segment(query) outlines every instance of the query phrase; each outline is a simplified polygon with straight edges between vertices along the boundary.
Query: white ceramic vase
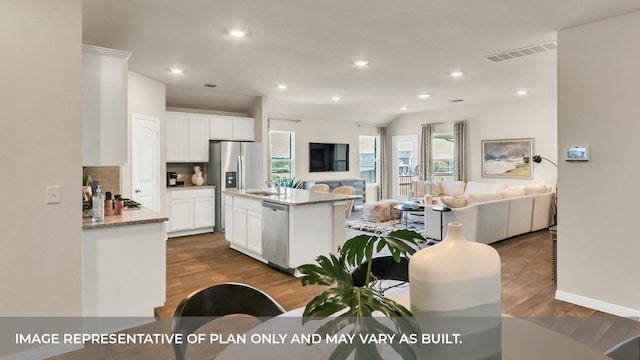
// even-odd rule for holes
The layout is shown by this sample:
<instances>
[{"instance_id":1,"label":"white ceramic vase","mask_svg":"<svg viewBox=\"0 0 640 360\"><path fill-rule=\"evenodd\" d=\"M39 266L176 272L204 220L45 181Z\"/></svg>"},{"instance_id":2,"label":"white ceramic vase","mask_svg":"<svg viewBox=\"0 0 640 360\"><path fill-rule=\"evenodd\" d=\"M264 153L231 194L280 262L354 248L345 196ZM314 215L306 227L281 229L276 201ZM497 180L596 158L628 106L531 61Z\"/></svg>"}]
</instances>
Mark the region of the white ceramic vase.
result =
<instances>
[{"instance_id":1,"label":"white ceramic vase","mask_svg":"<svg viewBox=\"0 0 640 360\"><path fill-rule=\"evenodd\" d=\"M409 266L410 298L411 310L421 325L421 333L458 333L462 335L461 344L457 346L429 346L423 347L428 358L449 359L489 359L500 358L501 346L501 310L500 306L501 290L501 264L499 255L496 250L489 245L467 241L462 232L462 223L449 223L447 236L441 243L418 251L411 257Z\"/></svg>"},{"instance_id":2,"label":"white ceramic vase","mask_svg":"<svg viewBox=\"0 0 640 360\"><path fill-rule=\"evenodd\" d=\"M204 184L204 180L203 173L200 167L198 166L194 166L194 173L192 176L191 180L192 184L197 186L201 186Z\"/></svg>"}]
</instances>

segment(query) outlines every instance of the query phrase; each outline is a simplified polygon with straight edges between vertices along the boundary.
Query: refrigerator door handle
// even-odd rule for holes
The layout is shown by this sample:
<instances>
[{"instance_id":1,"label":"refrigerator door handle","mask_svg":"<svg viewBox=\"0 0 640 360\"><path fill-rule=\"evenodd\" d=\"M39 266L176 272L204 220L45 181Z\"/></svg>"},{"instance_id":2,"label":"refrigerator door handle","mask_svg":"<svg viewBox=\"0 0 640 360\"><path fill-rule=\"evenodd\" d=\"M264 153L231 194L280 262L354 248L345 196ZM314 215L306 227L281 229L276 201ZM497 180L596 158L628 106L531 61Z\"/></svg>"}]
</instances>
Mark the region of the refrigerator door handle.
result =
<instances>
[{"instance_id":1,"label":"refrigerator door handle","mask_svg":"<svg viewBox=\"0 0 640 360\"><path fill-rule=\"evenodd\" d=\"M239 189L243 189L244 188L243 179L243 172L242 155L238 155L238 167L237 171L238 173L238 177L237 182L238 180L238 184L237 188Z\"/></svg>"}]
</instances>

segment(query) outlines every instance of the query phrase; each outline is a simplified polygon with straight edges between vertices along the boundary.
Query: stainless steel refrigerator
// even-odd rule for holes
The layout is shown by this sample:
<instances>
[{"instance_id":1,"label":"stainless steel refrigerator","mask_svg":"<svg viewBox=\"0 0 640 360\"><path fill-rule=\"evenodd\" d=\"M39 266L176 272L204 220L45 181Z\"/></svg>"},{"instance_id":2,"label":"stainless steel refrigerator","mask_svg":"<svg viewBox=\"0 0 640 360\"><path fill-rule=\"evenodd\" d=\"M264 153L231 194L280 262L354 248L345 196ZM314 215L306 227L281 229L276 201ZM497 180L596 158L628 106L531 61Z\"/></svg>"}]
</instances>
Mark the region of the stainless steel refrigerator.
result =
<instances>
[{"instance_id":1,"label":"stainless steel refrigerator","mask_svg":"<svg viewBox=\"0 0 640 360\"><path fill-rule=\"evenodd\" d=\"M224 203L224 195L222 191L228 189L241 189L262 188L264 184L263 175L263 161L262 157L263 151L261 143L243 142L210 142L209 151L209 164L207 172L208 180L209 185L215 185L215 232L225 232Z\"/></svg>"}]
</instances>

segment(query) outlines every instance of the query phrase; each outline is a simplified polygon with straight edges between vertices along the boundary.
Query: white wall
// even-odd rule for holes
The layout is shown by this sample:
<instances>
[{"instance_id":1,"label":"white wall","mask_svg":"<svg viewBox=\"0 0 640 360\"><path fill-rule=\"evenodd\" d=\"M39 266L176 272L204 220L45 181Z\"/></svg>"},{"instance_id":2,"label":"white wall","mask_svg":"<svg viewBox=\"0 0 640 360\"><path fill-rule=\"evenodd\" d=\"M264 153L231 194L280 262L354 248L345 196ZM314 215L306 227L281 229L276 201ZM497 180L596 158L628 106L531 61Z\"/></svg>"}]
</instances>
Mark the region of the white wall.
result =
<instances>
[{"instance_id":1,"label":"white wall","mask_svg":"<svg viewBox=\"0 0 640 360\"><path fill-rule=\"evenodd\" d=\"M420 135L422 123L450 123L466 119L467 125L467 162L466 173L468 181L497 182L521 183L521 184L542 182L551 185L556 185L556 167L545 161L540 164L534 164L533 173L533 179L482 178L481 140L523 138L533 138L534 154L540 154L557 163L556 158L557 150L557 103L555 97L538 97L534 96L518 97L514 95L513 100L508 103L497 103L477 105L460 104L459 108L444 110L418 113L403 115L391 123L388 128L388 155L390 168L388 173L390 185L393 174L391 141L393 136L402 135ZM436 130L443 127L443 125L437 125Z\"/></svg>"},{"instance_id":2,"label":"white wall","mask_svg":"<svg viewBox=\"0 0 640 360\"><path fill-rule=\"evenodd\" d=\"M166 213L166 198L165 194L166 188L166 113L165 109L166 105L166 85L131 71L128 71L128 87L127 91L128 103L127 125L128 141L127 140L128 148L127 163L122 167L121 176L121 188L123 196L127 198L132 198L132 183L131 154L132 146L131 142L132 116L134 114L152 116L160 120L159 126L160 134L159 142L160 150L160 185L161 193L159 194L161 203L161 211Z\"/></svg>"},{"instance_id":3,"label":"white wall","mask_svg":"<svg viewBox=\"0 0 640 360\"><path fill-rule=\"evenodd\" d=\"M640 103L638 99L638 86L640 82L640 48L637 44L637 35L640 31L640 11L560 31L558 38L559 49L558 70L559 99L558 146L561 151L569 145L590 145L591 159L587 162L570 162L560 161L558 229L558 296L583 305L615 313L640 315L640 264L638 257L640 246L637 223L640 194L637 190L640 170L636 146L640 132Z\"/></svg>"},{"instance_id":4,"label":"white wall","mask_svg":"<svg viewBox=\"0 0 640 360\"><path fill-rule=\"evenodd\" d=\"M81 300L81 216L82 154L81 83L82 62L81 45L81 0L22 0L18 1L3 1L0 7L0 39L3 49L0 59L0 92L2 99L0 110L0 161L3 173L13 175L0 177L0 243L0 316L78 316L82 315ZM45 190L48 185L61 185L61 203L45 205Z\"/></svg>"},{"instance_id":5,"label":"white wall","mask_svg":"<svg viewBox=\"0 0 640 360\"><path fill-rule=\"evenodd\" d=\"M324 106L316 105L303 105L278 101L269 101L269 113L268 130L275 130L295 131L295 178L306 181L314 181L338 179L348 179L359 178L359 135L377 135L377 129L369 126L358 126L354 123L348 121L361 119L363 123L367 120L366 114L356 114L338 111L331 109L327 110ZM309 142L349 143L349 172L309 172ZM273 118L295 119L302 120L301 122L278 120ZM264 143L268 144L268 131L264 135Z\"/></svg>"}]
</instances>

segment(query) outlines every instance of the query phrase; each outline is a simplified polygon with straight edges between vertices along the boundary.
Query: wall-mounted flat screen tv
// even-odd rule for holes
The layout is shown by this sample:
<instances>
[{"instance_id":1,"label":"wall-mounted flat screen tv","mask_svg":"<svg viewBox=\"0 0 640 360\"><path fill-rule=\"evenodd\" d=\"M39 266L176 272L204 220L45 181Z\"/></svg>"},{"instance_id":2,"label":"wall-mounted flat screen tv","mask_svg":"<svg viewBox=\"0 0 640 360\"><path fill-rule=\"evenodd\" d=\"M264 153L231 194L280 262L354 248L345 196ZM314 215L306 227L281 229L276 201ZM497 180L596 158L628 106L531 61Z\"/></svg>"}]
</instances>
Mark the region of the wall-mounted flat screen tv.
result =
<instances>
[{"instance_id":1,"label":"wall-mounted flat screen tv","mask_svg":"<svg viewBox=\"0 0 640 360\"><path fill-rule=\"evenodd\" d=\"M309 143L309 172L343 171L349 171L349 144L321 143Z\"/></svg>"}]
</instances>

